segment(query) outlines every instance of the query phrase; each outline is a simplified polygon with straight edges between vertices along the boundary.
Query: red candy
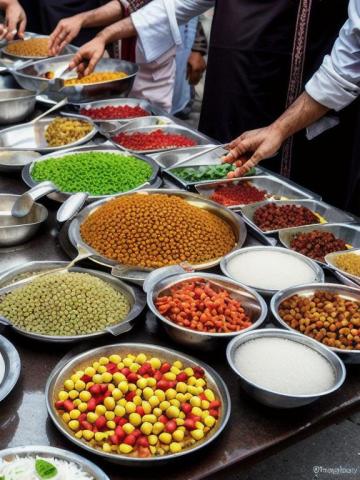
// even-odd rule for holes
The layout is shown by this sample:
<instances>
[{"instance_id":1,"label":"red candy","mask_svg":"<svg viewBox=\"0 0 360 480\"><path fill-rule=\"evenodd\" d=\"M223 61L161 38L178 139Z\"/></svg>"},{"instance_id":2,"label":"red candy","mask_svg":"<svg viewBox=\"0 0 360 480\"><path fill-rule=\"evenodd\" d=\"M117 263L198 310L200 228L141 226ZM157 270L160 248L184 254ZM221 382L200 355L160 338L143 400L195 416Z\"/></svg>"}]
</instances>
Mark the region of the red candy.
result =
<instances>
[{"instance_id":1,"label":"red candy","mask_svg":"<svg viewBox=\"0 0 360 480\"><path fill-rule=\"evenodd\" d=\"M149 133L141 133L137 132L133 133L120 133L113 138L114 141L129 149L137 151L142 150L158 150L166 148L181 147L189 147L197 145L195 141L183 135L177 134L170 134L159 129Z\"/></svg>"},{"instance_id":2,"label":"red candy","mask_svg":"<svg viewBox=\"0 0 360 480\"><path fill-rule=\"evenodd\" d=\"M87 116L93 119L100 120L122 119L129 118L137 118L147 116L151 114L139 106L132 107L128 105L120 106L109 106L94 108L84 108L80 109L80 114Z\"/></svg>"}]
</instances>

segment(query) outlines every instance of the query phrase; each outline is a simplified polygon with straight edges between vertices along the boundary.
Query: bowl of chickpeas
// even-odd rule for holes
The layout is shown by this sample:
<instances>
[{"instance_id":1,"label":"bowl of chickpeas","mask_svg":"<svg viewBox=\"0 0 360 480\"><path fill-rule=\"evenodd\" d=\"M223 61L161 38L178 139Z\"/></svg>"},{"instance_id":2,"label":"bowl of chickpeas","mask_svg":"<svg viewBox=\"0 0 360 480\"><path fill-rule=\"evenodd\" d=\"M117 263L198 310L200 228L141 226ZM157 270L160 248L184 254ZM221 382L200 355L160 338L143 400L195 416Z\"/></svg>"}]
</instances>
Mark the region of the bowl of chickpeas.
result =
<instances>
[{"instance_id":1,"label":"bowl of chickpeas","mask_svg":"<svg viewBox=\"0 0 360 480\"><path fill-rule=\"evenodd\" d=\"M280 326L289 330L294 330L312 338L339 354L346 363L360 363L360 289L338 284L325 283L323 284L309 284L281 290L272 297L271 304L271 312Z\"/></svg>"},{"instance_id":2,"label":"bowl of chickpeas","mask_svg":"<svg viewBox=\"0 0 360 480\"><path fill-rule=\"evenodd\" d=\"M2 48L2 53L11 58L15 60L21 59L28 60L34 59L34 60L47 58L51 56L49 52L49 36L37 36L33 37L9 42L6 46ZM67 45L64 49L64 54L73 54L77 51L76 47L71 45Z\"/></svg>"}]
</instances>

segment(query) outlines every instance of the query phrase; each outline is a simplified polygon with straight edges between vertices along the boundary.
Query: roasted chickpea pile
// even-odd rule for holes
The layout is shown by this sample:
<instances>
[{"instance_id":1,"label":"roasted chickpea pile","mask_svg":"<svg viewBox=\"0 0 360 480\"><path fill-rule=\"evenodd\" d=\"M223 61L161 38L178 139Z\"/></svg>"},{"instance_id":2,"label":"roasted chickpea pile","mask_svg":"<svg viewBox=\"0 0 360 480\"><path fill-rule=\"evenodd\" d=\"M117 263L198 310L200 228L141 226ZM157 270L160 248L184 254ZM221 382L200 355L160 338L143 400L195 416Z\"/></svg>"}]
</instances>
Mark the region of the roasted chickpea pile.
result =
<instances>
[{"instance_id":1,"label":"roasted chickpea pile","mask_svg":"<svg viewBox=\"0 0 360 480\"><path fill-rule=\"evenodd\" d=\"M66 118L67 117L56 117L49 125L46 130L45 134L45 138L49 146L54 147L65 145L75 142L88 134L92 131L93 127L91 124L85 121Z\"/></svg>"},{"instance_id":2,"label":"roasted chickpea pile","mask_svg":"<svg viewBox=\"0 0 360 480\"><path fill-rule=\"evenodd\" d=\"M297 205L278 205L275 203L269 203L260 207L255 211L254 218L254 223L264 231L268 231L317 223L321 223L321 218L309 209L305 207Z\"/></svg>"},{"instance_id":3,"label":"roasted chickpea pile","mask_svg":"<svg viewBox=\"0 0 360 480\"><path fill-rule=\"evenodd\" d=\"M25 40L19 40L11 43L6 47L5 52L7 53L24 57L45 57L49 56L48 46L49 42L48 38L33 38Z\"/></svg>"},{"instance_id":4,"label":"roasted chickpea pile","mask_svg":"<svg viewBox=\"0 0 360 480\"><path fill-rule=\"evenodd\" d=\"M235 236L230 226L217 216L200 208L191 205L180 197L158 194L133 194L114 199L101 206L82 223L80 229L83 240L102 255L116 261L120 264L156 268L186 261L192 264L198 264L224 256L235 246Z\"/></svg>"},{"instance_id":5,"label":"roasted chickpea pile","mask_svg":"<svg viewBox=\"0 0 360 480\"><path fill-rule=\"evenodd\" d=\"M74 436L96 449L109 453L120 454L143 458L176 453L191 447L206 436L217 423L221 410L221 403L207 383L205 372L201 367L185 367L180 360L169 363L142 353L136 355L128 354L122 358L116 354L101 358L82 370L77 371L65 381L55 403L55 408Z\"/></svg>"},{"instance_id":6,"label":"roasted chickpea pile","mask_svg":"<svg viewBox=\"0 0 360 480\"><path fill-rule=\"evenodd\" d=\"M360 350L360 303L355 301L350 300L329 292L318 291L310 297L295 295L284 301L280 304L279 311L279 315L290 327L330 347L349 350Z\"/></svg>"},{"instance_id":7,"label":"roasted chickpea pile","mask_svg":"<svg viewBox=\"0 0 360 480\"><path fill-rule=\"evenodd\" d=\"M92 84L99 83L108 82L125 78L128 76L125 72L116 72L105 71L101 72L95 72L80 78L72 78L64 81L65 86L70 86L84 84Z\"/></svg>"}]
</instances>

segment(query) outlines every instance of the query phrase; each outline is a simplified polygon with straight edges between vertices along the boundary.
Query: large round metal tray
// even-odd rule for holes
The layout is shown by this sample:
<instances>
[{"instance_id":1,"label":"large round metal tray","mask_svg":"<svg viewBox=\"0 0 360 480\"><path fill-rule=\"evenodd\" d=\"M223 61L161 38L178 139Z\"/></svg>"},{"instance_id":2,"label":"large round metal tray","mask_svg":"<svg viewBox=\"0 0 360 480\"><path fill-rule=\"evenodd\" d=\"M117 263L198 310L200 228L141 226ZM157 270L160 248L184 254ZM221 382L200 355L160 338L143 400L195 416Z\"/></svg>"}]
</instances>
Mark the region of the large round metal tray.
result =
<instances>
[{"instance_id":1,"label":"large round metal tray","mask_svg":"<svg viewBox=\"0 0 360 480\"><path fill-rule=\"evenodd\" d=\"M31 164L27 164L23 169L22 174L22 178L25 183L32 188L41 183L34 180L31 175L35 163L43 161L52 158L59 158L69 154L73 154L96 151L97 152L112 153L120 156L118 157L128 156L135 157L145 162L151 166L152 170L152 174L148 181L131 191L135 191L143 189L153 185L158 177L159 167L155 161L149 157L120 151L116 148L111 146L103 146L90 146L68 149L46 155L34 160ZM63 202L76 192L61 192L57 192L48 194L48 197L56 201ZM112 197L115 195L104 195L100 196L92 195L88 196L87 201L91 202Z\"/></svg>"},{"instance_id":2,"label":"large round metal tray","mask_svg":"<svg viewBox=\"0 0 360 480\"><path fill-rule=\"evenodd\" d=\"M18 380L20 374L21 368L21 363L19 355L17 351L13 345L4 337L0 335L0 353L3 357L5 365L5 370L3 379L0 382L0 402L12 391ZM0 454L1 457L1 451Z\"/></svg>"},{"instance_id":3,"label":"large round metal tray","mask_svg":"<svg viewBox=\"0 0 360 480\"><path fill-rule=\"evenodd\" d=\"M294 295L311 296L317 291L328 291L348 299L354 300L360 303L360 288L355 288L348 286L337 284L328 283L318 284L313 283L290 288L280 291L272 297L270 306L272 314L280 326L288 330L301 333L289 326L280 316L278 312L280 304L285 300ZM327 347L340 355L345 363L360 364L360 350L345 350L337 348Z\"/></svg>"},{"instance_id":4,"label":"large round metal tray","mask_svg":"<svg viewBox=\"0 0 360 480\"><path fill-rule=\"evenodd\" d=\"M119 328L117 335L124 333L132 329L136 320L143 310L146 304L146 298L142 290L135 286L130 286L124 283L120 280L102 271L73 267L70 271L90 274L108 283L115 289L123 293L127 298L131 306L130 312L126 318L118 324ZM29 272L39 272L66 266L69 262L57 261L39 261L37 262L30 262L24 265L12 268L0 276L0 289L13 283L21 274L25 274ZM89 334L74 336L52 336L26 331L14 326L10 327L21 335L37 340L54 343L69 343L87 340L92 340L100 338L109 333L105 330Z\"/></svg>"},{"instance_id":5,"label":"large round metal tray","mask_svg":"<svg viewBox=\"0 0 360 480\"><path fill-rule=\"evenodd\" d=\"M31 457L52 458L52 457L57 459L75 463L77 465L90 475L93 476L95 480L110 480L109 478L102 470L89 460L69 451L47 446L24 446L5 449L0 452L0 465L2 460L10 460L15 457Z\"/></svg>"},{"instance_id":6,"label":"large round metal tray","mask_svg":"<svg viewBox=\"0 0 360 480\"><path fill-rule=\"evenodd\" d=\"M6 56L15 60L35 60L46 59L52 57L51 55L43 56L27 56L14 54L7 51L7 49L10 44L22 42L23 40L19 39L14 41L9 42L1 48L1 53ZM73 55L78 51L78 47L70 44L66 46L61 54L66 55L70 54ZM30 37L25 39L26 40L36 38L50 38L49 36L43 35L34 34Z\"/></svg>"},{"instance_id":7,"label":"large round metal tray","mask_svg":"<svg viewBox=\"0 0 360 480\"><path fill-rule=\"evenodd\" d=\"M185 200L190 204L199 208L202 208L216 215L228 223L231 227L235 235L236 244L233 250L240 249L246 240L247 232L245 224L239 215L236 214L212 201L203 198L199 195L179 190L169 189L146 189L139 192L135 192L135 194L150 194L175 195ZM101 200L90 205L81 211L72 221L69 227L68 234L71 244L76 248L78 244L94 254L90 258L95 262L111 268L120 264L101 255L84 242L80 233L80 227L85 219L101 206L110 200L126 194L122 194L114 197ZM201 264L192 265L192 269L199 270L212 268L220 263L221 258L217 258ZM132 271L137 271L136 267L130 267L120 278L132 280ZM143 276L137 276L138 280L143 281L152 269L138 269L142 271Z\"/></svg>"},{"instance_id":8,"label":"large round metal tray","mask_svg":"<svg viewBox=\"0 0 360 480\"><path fill-rule=\"evenodd\" d=\"M173 459L182 457L206 447L219 436L226 426L230 416L231 408L230 396L226 385L219 375L208 365L194 358L177 351L158 346L138 343L123 343L104 346L82 353L70 359L66 357L57 365L50 375L46 385L45 392L46 402L49 415L56 426L64 436L78 446L109 461L123 465L140 466L158 465ZM186 449L180 453L146 458L136 458L126 455L109 453L93 448L81 440L77 439L58 414L54 406L54 402L66 378L77 370L103 356L114 354L125 355L129 353L136 354L140 352L157 357L161 360L171 362L178 360L191 367L200 365L205 371L208 384L222 402L221 414L215 427L203 440L195 444L193 448Z\"/></svg>"}]
</instances>

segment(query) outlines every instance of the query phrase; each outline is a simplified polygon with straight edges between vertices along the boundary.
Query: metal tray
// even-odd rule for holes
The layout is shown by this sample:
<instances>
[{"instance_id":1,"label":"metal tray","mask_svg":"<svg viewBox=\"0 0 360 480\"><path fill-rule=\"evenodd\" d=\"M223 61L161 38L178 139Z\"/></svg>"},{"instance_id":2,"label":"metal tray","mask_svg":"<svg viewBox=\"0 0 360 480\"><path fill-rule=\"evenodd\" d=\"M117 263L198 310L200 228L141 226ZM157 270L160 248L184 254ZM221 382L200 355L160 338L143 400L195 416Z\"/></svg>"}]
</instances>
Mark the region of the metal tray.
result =
<instances>
[{"instance_id":1,"label":"metal tray","mask_svg":"<svg viewBox=\"0 0 360 480\"><path fill-rule=\"evenodd\" d=\"M325 283L321 284L310 284L294 287L280 291L272 297L270 305L272 314L280 326L287 329L287 330L299 332L291 327L282 319L278 313L279 307L282 302L293 295L301 295L307 297L311 296L317 291L328 291L350 300L356 301L360 303L360 288L354 288L342 285L329 283ZM345 350L331 347L327 347L342 357L344 363L360 364L360 350Z\"/></svg>"},{"instance_id":2,"label":"metal tray","mask_svg":"<svg viewBox=\"0 0 360 480\"><path fill-rule=\"evenodd\" d=\"M293 236L299 233L308 233L317 230L333 233L335 237L344 240L346 244L350 245L355 248L360 248L360 225L352 224L349 225L340 223L334 223L332 224L323 224L289 228L281 230L279 233L279 240L282 245L287 248L291 250L290 244ZM317 262L323 265L326 264L323 262Z\"/></svg>"},{"instance_id":3,"label":"metal tray","mask_svg":"<svg viewBox=\"0 0 360 480\"><path fill-rule=\"evenodd\" d=\"M177 351L154 345L137 343L123 343L101 347L80 354L70 359L66 357L57 365L50 375L45 388L45 395L48 412L55 425L64 436L76 445L113 463L130 466L149 466L163 464L171 460L184 457L205 447L215 440L225 428L229 419L231 410L231 402L228 390L221 377L208 365L194 358ZM182 361L184 365L191 367L198 366L202 367L206 373L206 377L209 387L214 390L222 405L220 416L216 425L206 437L192 447L175 454L145 458L136 458L121 454L107 453L93 447L81 440L77 439L61 418L55 409L54 402L65 379L76 371L103 356L108 356L113 354L125 355L129 353L144 353L158 358L163 361L172 362L176 360Z\"/></svg>"},{"instance_id":4,"label":"metal tray","mask_svg":"<svg viewBox=\"0 0 360 480\"><path fill-rule=\"evenodd\" d=\"M126 122L114 121L101 121L97 122L100 133L108 138L115 133L118 133L126 129L128 125L136 129L140 127L149 126L154 126L173 125L174 123L172 120L165 116L159 116L155 116L141 117L143 118L132 119Z\"/></svg>"},{"instance_id":5,"label":"metal tray","mask_svg":"<svg viewBox=\"0 0 360 480\"><path fill-rule=\"evenodd\" d=\"M195 188L198 193L204 197L209 198L219 186L226 185L239 185L237 184L248 182L255 187L261 190L265 190L269 196L266 200L279 200L284 199L288 200L293 199L311 199L312 197L308 194L288 184L284 181L272 176L250 176L245 178L229 179L224 181L210 182L195 184ZM227 206L227 208L236 209L246 206L244 204ZM255 204L259 202L251 202Z\"/></svg>"},{"instance_id":6,"label":"metal tray","mask_svg":"<svg viewBox=\"0 0 360 480\"><path fill-rule=\"evenodd\" d=\"M315 200L295 200L291 201L280 201L272 202L280 205L298 205L306 207L323 217L324 217L327 223L352 223L356 221L355 217L350 214L343 211L324 202ZM271 203L271 202L265 201L242 207L241 213L248 221L252 225L257 229L260 229L253 221L254 214L257 209L262 206ZM275 229L277 230L266 231L262 232L266 235L271 235L285 229ZM318 225L317 223L312 225Z\"/></svg>"},{"instance_id":7,"label":"metal tray","mask_svg":"<svg viewBox=\"0 0 360 480\"><path fill-rule=\"evenodd\" d=\"M4 378L0 382L0 402L12 391L18 380L20 374L21 368L21 363L19 355L17 351L13 345L4 337L0 335L0 353L3 357L5 366ZM0 453L0 459L1 457L1 452Z\"/></svg>"},{"instance_id":8,"label":"metal tray","mask_svg":"<svg viewBox=\"0 0 360 480\"><path fill-rule=\"evenodd\" d=\"M98 467L93 463L87 459L69 451L47 446L24 446L20 447L10 448L0 451L0 461L10 461L14 457L29 457L54 458L74 463L80 467L85 472L90 475L96 480L110 480L108 476Z\"/></svg>"},{"instance_id":9,"label":"metal tray","mask_svg":"<svg viewBox=\"0 0 360 480\"><path fill-rule=\"evenodd\" d=\"M35 163L44 161L50 158L60 158L69 154L77 154L96 151L97 152L111 153L119 155L119 157L128 156L133 156L147 163L152 169L152 174L148 181L137 187L133 191L137 191L154 185L158 177L159 168L151 158L140 155L130 154L126 152L122 152L118 149L111 146L103 146L88 146L71 149L62 150L55 153L46 155L34 160L31 164L26 165L23 169L22 174L22 179L28 186L32 188L41 183L36 181L32 178L31 173L34 167ZM57 192L51 193L46 196L58 202L63 202L76 192L62 192ZM86 198L88 203L102 199L113 197L114 194L110 195L101 195L103 196L90 195Z\"/></svg>"},{"instance_id":10,"label":"metal tray","mask_svg":"<svg viewBox=\"0 0 360 480\"><path fill-rule=\"evenodd\" d=\"M134 153L150 154L161 151L167 151L176 150L176 147L170 148L159 149L151 150L135 150L127 149L119 144L113 139L116 134L121 131L121 132L130 134L133 133L149 133L156 130L161 130L167 133L176 134L181 134L195 141L199 145L207 145L209 142L208 138L198 132L186 127L174 124L174 125L151 126L136 128L132 128L131 123L128 123L125 127L111 133L110 140L114 145L121 149L125 148L125 149Z\"/></svg>"},{"instance_id":11,"label":"metal tray","mask_svg":"<svg viewBox=\"0 0 360 480\"><path fill-rule=\"evenodd\" d=\"M18 55L8 52L7 49L10 44L22 42L23 40L19 39L14 41L9 42L1 48L1 53L5 56L15 60L35 60L46 59L52 57L51 55L43 56L30 56ZM75 45L67 44L63 50L62 55L74 55L78 51L78 47L74 46ZM25 39L27 40L31 38L50 38L49 36L43 35L33 34L32 36Z\"/></svg>"},{"instance_id":12,"label":"metal tray","mask_svg":"<svg viewBox=\"0 0 360 480\"><path fill-rule=\"evenodd\" d=\"M130 304L131 308L127 317L118 324L112 325L113 326L121 325L123 327L117 334L122 334L131 330L135 324L136 320L146 306L146 298L142 290L134 286L130 286L107 273L98 270L86 269L78 267L74 267L69 270L73 272L87 273L99 278L108 283L115 289L124 294L127 298ZM38 261L34 262L30 262L6 271L4 274L0 275L0 288L9 286L22 274L30 272L41 272L60 267L66 266L69 262L57 261ZM106 330L88 334L75 336L53 336L40 334L26 331L11 325L11 328L19 334L29 338L49 343L69 343L88 340L97 340L110 333Z\"/></svg>"},{"instance_id":13,"label":"metal tray","mask_svg":"<svg viewBox=\"0 0 360 480\"><path fill-rule=\"evenodd\" d=\"M96 72L107 71L123 71L128 75L126 78L93 84L85 84L65 87L60 91L54 88L53 81L40 77L47 72L53 71L56 76L65 70L74 55L63 55L61 56L20 65L16 64L10 70L16 81L24 88L35 91L39 94L44 93L52 100L57 101L67 96L69 103L77 103L89 102L106 98L118 97L122 97L127 95L131 89L138 70L137 65L123 60L104 58L100 60L95 69Z\"/></svg>"},{"instance_id":14,"label":"metal tray","mask_svg":"<svg viewBox=\"0 0 360 480\"><path fill-rule=\"evenodd\" d=\"M203 199L198 195L179 190L165 189L146 189L139 192L135 192L135 194L152 194L175 195L185 200L192 205L202 208L220 217L230 225L235 235L236 244L234 250L240 249L246 240L247 232L246 226L240 217L224 207L220 206L214 202ZM119 265L115 261L102 256L83 241L80 234L80 227L84 220L98 208L111 199L107 198L94 203L84 209L71 221L68 231L68 235L70 242L75 248L79 245L94 254L90 259L99 264L111 268ZM125 268L120 278L142 284L151 269L139 269L132 267L126 268L126 266L120 266ZM192 265L192 269L199 270L212 268L220 263L221 258L220 258L198 265ZM111 198L115 198L120 196L129 194L122 194Z\"/></svg>"},{"instance_id":15,"label":"metal tray","mask_svg":"<svg viewBox=\"0 0 360 480\"><path fill-rule=\"evenodd\" d=\"M356 248L349 250L330 253L325 256L325 260L327 264L328 265L337 272L341 274L342 276L350 278L353 281L358 284L359 284L359 290L360 288L360 276L357 276L353 274L351 274L340 268L336 266L334 261L336 257L342 254L347 254L351 253L353 254L360 255L360 248Z\"/></svg>"},{"instance_id":16,"label":"metal tray","mask_svg":"<svg viewBox=\"0 0 360 480\"><path fill-rule=\"evenodd\" d=\"M29 123L22 124L7 128L0 131L0 151L37 151L41 153L47 153L66 149L87 143L96 135L97 129L94 123L84 117L81 118L92 125L92 130L87 135L73 143L56 147L49 147L45 138L45 132L51 121L55 119L55 117L45 117L33 124Z\"/></svg>"},{"instance_id":17,"label":"metal tray","mask_svg":"<svg viewBox=\"0 0 360 480\"><path fill-rule=\"evenodd\" d=\"M21 171L25 165L31 163L34 159L38 158L42 155L35 151L26 151L28 152L20 151L12 151L7 150L3 151L0 151L0 172L8 173L12 172Z\"/></svg>"},{"instance_id":18,"label":"metal tray","mask_svg":"<svg viewBox=\"0 0 360 480\"><path fill-rule=\"evenodd\" d=\"M180 162L184 166L219 164L219 158L226 153L226 150L219 145L219 149L210 152L198 157L192 161L186 162L186 158L201 152L203 150L207 150L209 147L217 145L210 142L206 145L203 145L185 148L180 148L172 151L153 153L149 155L159 164L159 166L164 169L168 169L176 166L176 164Z\"/></svg>"}]
</instances>

